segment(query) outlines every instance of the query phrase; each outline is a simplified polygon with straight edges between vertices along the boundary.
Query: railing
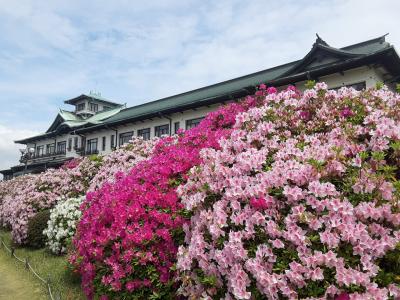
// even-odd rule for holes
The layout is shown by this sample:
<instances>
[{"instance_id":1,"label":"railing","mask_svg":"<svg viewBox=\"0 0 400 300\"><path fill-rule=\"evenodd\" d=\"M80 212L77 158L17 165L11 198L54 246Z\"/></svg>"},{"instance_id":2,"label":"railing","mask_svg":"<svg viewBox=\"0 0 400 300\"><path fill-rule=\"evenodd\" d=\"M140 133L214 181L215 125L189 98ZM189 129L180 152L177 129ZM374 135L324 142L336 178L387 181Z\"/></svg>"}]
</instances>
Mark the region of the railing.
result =
<instances>
[{"instance_id":1,"label":"railing","mask_svg":"<svg viewBox=\"0 0 400 300\"><path fill-rule=\"evenodd\" d=\"M25 269L32 272L34 276L38 279L44 284L46 285L46 288L48 293L51 300L61 300L61 296L59 292L56 297L55 295L54 297L51 287L50 282L51 282L50 277L49 275L47 280L42 277L35 271L31 265L28 260L28 258L23 259L18 257L15 253L15 249L13 247L9 248L3 240L3 239L0 235L0 248L3 247L10 254L12 258L14 258L21 263L25 264Z\"/></svg>"},{"instance_id":2,"label":"railing","mask_svg":"<svg viewBox=\"0 0 400 300\"><path fill-rule=\"evenodd\" d=\"M99 153L100 152L96 149L94 150L90 150L84 151L84 155L83 153L84 156L95 155Z\"/></svg>"},{"instance_id":3,"label":"railing","mask_svg":"<svg viewBox=\"0 0 400 300\"><path fill-rule=\"evenodd\" d=\"M74 149L76 152L77 153L82 154L80 153L84 153L85 149L84 147L76 147L75 145Z\"/></svg>"},{"instance_id":4,"label":"railing","mask_svg":"<svg viewBox=\"0 0 400 300\"><path fill-rule=\"evenodd\" d=\"M77 153L82 156L87 156L97 154L100 152L96 149L90 150L86 150L86 149L81 147L79 148L75 148L76 153Z\"/></svg>"},{"instance_id":5,"label":"railing","mask_svg":"<svg viewBox=\"0 0 400 300\"><path fill-rule=\"evenodd\" d=\"M20 159L21 164L22 163L31 160L35 160L47 158L52 157L61 156L65 156L66 154L66 150L63 150L54 152L38 154L36 153L31 153L23 155Z\"/></svg>"}]
</instances>

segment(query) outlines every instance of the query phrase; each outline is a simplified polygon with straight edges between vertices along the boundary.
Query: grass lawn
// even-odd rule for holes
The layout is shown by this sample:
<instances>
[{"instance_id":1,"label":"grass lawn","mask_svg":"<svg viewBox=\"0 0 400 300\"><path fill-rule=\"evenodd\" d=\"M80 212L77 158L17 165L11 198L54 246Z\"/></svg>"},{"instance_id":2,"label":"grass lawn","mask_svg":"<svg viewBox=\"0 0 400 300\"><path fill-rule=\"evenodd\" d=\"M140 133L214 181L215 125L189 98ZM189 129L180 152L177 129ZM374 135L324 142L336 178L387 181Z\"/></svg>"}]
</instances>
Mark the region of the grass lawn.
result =
<instances>
[{"instance_id":1,"label":"grass lawn","mask_svg":"<svg viewBox=\"0 0 400 300\"><path fill-rule=\"evenodd\" d=\"M50 278L52 290L56 295L58 291L61 295L61 299L73 300L78 299L85 299L79 283L67 270L67 263L66 256L55 256L45 249L32 249L20 247L15 249L15 254L19 257L23 259L27 257L34 270L42 277L46 279ZM0 228L0 235L10 248L12 242L10 233ZM33 280L38 280L29 272ZM4 253L6 249L2 248L0 251ZM45 285L43 284L43 289L45 292Z\"/></svg>"},{"instance_id":2,"label":"grass lawn","mask_svg":"<svg viewBox=\"0 0 400 300\"><path fill-rule=\"evenodd\" d=\"M0 299L4 300L8 299L25 300L40 300L47 299L48 296L42 285L39 281L35 280L32 275L24 270L24 266L16 261L15 259L11 259L10 255L4 251L0 251Z\"/></svg>"}]
</instances>

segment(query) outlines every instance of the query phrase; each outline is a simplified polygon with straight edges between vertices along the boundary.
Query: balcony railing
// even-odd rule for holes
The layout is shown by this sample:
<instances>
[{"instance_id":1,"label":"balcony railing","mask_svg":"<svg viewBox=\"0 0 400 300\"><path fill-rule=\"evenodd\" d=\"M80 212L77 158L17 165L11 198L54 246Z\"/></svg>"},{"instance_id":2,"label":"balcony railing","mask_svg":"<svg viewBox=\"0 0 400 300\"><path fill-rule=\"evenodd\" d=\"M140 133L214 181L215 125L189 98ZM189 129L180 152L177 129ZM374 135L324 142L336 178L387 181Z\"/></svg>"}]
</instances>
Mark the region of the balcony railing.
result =
<instances>
[{"instance_id":1,"label":"balcony railing","mask_svg":"<svg viewBox=\"0 0 400 300\"><path fill-rule=\"evenodd\" d=\"M47 153L27 153L21 156L20 161L22 163L24 163L28 161L41 160L46 160L46 158L55 158L62 157L66 155L66 150L60 150L62 151L58 151Z\"/></svg>"},{"instance_id":2,"label":"balcony railing","mask_svg":"<svg viewBox=\"0 0 400 300\"><path fill-rule=\"evenodd\" d=\"M85 149L84 147L79 147L75 146L74 149L76 152L76 153L80 154L84 153Z\"/></svg>"},{"instance_id":3,"label":"balcony railing","mask_svg":"<svg viewBox=\"0 0 400 300\"><path fill-rule=\"evenodd\" d=\"M96 149L92 149L94 150L88 150L84 151L84 154L82 155L87 156L92 155L96 155L100 152Z\"/></svg>"},{"instance_id":4,"label":"balcony railing","mask_svg":"<svg viewBox=\"0 0 400 300\"><path fill-rule=\"evenodd\" d=\"M75 148L76 153L77 153L82 156L86 156L98 154L100 152L96 149L86 150L85 148L81 147L79 148Z\"/></svg>"}]
</instances>

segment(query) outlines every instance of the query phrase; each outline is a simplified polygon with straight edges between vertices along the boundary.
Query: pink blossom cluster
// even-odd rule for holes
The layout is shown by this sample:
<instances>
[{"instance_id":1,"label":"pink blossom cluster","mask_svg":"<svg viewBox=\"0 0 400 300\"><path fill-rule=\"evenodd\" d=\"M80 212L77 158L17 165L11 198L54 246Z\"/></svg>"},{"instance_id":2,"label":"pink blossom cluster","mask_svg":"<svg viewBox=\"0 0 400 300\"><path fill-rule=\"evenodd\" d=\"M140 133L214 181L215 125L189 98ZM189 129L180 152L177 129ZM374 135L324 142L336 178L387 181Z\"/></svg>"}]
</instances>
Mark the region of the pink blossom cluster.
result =
<instances>
[{"instance_id":1,"label":"pink blossom cluster","mask_svg":"<svg viewBox=\"0 0 400 300\"><path fill-rule=\"evenodd\" d=\"M25 175L6 181L0 183L0 225L11 228L14 241L18 244L23 244L26 238L28 222L38 211L54 207L59 201L80 196L85 195L88 190L94 190L106 182L112 182L119 171L120 173L126 172L138 162L146 158L152 151L155 141L144 141L140 138L136 138L129 143L107 155L103 156L97 156L74 159L67 162L60 169L50 169L42 173L35 175Z\"/></svg>"},{"instance_id":2,"label":"pink blossom cluster","mask_svg":"<svg viewBox=\"0 0 400 300\"><path fill-rule=\"evenodd\" d=\"M219 140L219 147L201 149L201 163L190 170L187 182L177 188L178 194L185 208L194 212L189 225L185 230L185 244L179 247L177 267L181 281L180 294L191 299L300 299L400 299L398 270L389 272L391 255L400 258L400 173L397 169L400 165L400 95L391 92L386 88L359 92L352 89L328 90L326 84L320 83L301 94L293 90L267 94L262 105L250 109L237 115L233 131Z\"/></svg>"},{"instance_id":3,"label":"pink blossom cluster","mask_svg":"<svg viewBox=\"0 0 400 300\"><path fill-rule=\"evenodd\" d=\"M34 175L24 175L2 183L2 190L8 191L1 194L0 207L0 222L2 226L11 228L12 232L13 241L18 244L24 244L27 235L28 221L39 211L53 207L59 200L74 197L85 194L88 187L89 183L97 171L98 168L96 163L88 158L85 158L58 169L49 169L45 172Z\"/></svg>"},{"instance_id":4,"label":"pink blossom cluster","mask_svg":"<svg viewBox=\"0 0 400 300\"><path fill-rule=\"evenodd\" d=\"M76 265L82 276L82 286L88 298L99 297L106 299L129 295L134 298L143 299L171 297L177 287L174 282L176 255L183 234L182 227L188 221L176 193L176 187L186 181L186 173L194 166L200 163L200 150L206 148L210 149L219 148L218 140L228 135L235 120L236 114L256 104L256 97L250 97L241 104L233 103L209 114L198 127L181 133L176 136L162 138L156 143L151 157L138 163L126 174L118 174L114 182L108 182L96 191L88 193L86 201L82 206L83 216L77 227L77 233L74 240L75 252L71 257L72 263Z\"/></svg>"},{"instance_id":5,"label":"pink blossom cluster","mask_svg":"<svg viewBox=\"0 0 400 300\"><path fill-rule=\"evenodd\" d=\"M157 139L154 139L146 141L139 137L134 137L130 142L113 151L109 154L103 157L101 166L94 177L90 182L89 191L93 191L99 188L106 182L113 182L117 174L120 176L126 173L135 165L142 160L146 159L152 152Z\"/></svg>"}]
</instances>

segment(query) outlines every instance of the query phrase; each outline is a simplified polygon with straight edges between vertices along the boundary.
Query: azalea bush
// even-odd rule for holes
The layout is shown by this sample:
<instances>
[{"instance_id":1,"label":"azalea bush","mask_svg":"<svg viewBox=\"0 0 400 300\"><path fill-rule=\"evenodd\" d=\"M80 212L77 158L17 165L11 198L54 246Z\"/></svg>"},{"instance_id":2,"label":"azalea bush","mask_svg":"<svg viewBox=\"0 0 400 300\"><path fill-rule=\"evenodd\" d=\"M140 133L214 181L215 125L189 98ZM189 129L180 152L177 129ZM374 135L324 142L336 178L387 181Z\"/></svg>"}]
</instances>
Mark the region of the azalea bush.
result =
<instances>
[{"instance_id":1,"label":"azalea bush","mask_svg":"<svg viewBox=\"0 0 400 300\"><path fill-rule=\"evenodd\" d=\"M191 299L305 299L400 299L400 259L400 95L388 91L386 87L359 92L352 89L328 90L325 84L319 83L301 94L290 90L266 95L262 106L252 108L237 115L233 132L219 141L220 147L201 149L201 163L191 169L188 181L177 189L186 209L194 212L186 232L184 245L179 248L177 267L182 284L179 293Z\"/></svg>"},{"instance_id":2,"label":"azalea bush","mask_svg":"<svg viewBox=\"0 0 400 300\"><path fill-rule=\"evenodd\" d=\"M11 230L11 220L13 209L13 205L15 205L14 200L19 193L25 182L32 180L36 175L25 175L9 180L0 182L0 226Z\"/></svg>"},{"instance_id":3,"label":"azalea bush","mask_svg":"<svg viewBox=\"0 0 400 300\"><path fill-rule=\"evenodd\" d=\"M93 191L97 189L107 182L113 183L117 174L121 175L128 172L134 165L150 156L153 151L153 148L158 138L146 141L139 137L134 137L130 142L113 151L109 154L103 157L101 166L94 177L90 182L89 191Z\"/></svg>"},{"instance_id":4,"label":"azalea bush","mask_svg":"<svg viewBox=\"0 0 400 300\"><path fill-rule=\"evenodd\" d=\"M74 161L59 169L49 169L43 173L32 175L26 175L12 179L6 183L9 187L8 193L0 195L2 197L0 203L1 219L1 223L11 228L12 232L13 241L18 244L23 244L26 242L28 225L29 220L33 217L40 211L54 207L61 197L69 198L85 194L91 181L101 164L101 157L97 157L93 156Z\"/></svg>"},{"instance_id":5,"label":"azalea bush","mask_svg":"<svg viewBox=\"0 0 400 300\"><path fill-rule=\"evenodd\" d=\"M59 201L57 205L50 211L50 218L47 224L47 228L42 232L47 238L46 246L47 245L51 252L58 255L66 253L67 247L70 243L71 239L74 235L76 230L76 223L80 218L82 214L79 208L82 203L84 199L84 196L75 198L71 198L64 201Z\"/></svg>"},{"instance_id":6,"label":"azalea bush","mask_svg":"<svg viewBox=\"0 0 400 300\"><path fill-rule=\"evenodd\" d=\"M81 273L83 288L88 298L99 297L103 299L125 298L134 299L176 299L176 289L174 265L179 244L183 242L183 226L187 220L187 215L176 193L176 187L186 181L186 174L191 167L200 163L199 151L204 148L219 148L218 140L228 134L238 112L243 111L255 104L257 99L251 97L241 104L232 104L208 115L198 127L175 136L161 139L155 146L152 155L146 160L141 161L125 175L120 174L114 183L106 183L98 190L88 194L85 202L82 206L83 216L77 227L77 233L74 240L75 251L70 260Z\"/></svg>"},{"instance_id":7,"label":"azalea bush","mask_svg":"<svg viewBox=\"0 0 400 300\"><path fill-rule=\"evenodd\" d=\"M88 190L92 191L96 189L106 182L113 182L116 175L125 173L138 162L146 158L152 151L155 141L144 141L140 138L136 138L119 149L104 156L94 155L87 157L70 160L58 169L49 169L42 173L33 175L32 174L21 176L5 182L1 182L0 189L0 224L5 227L11 228L14 242L18 244L23 244L26 242L28 221L39 211L52 208L62 199L78 197L86 194Z\"/></svg>"}]
</instances>

